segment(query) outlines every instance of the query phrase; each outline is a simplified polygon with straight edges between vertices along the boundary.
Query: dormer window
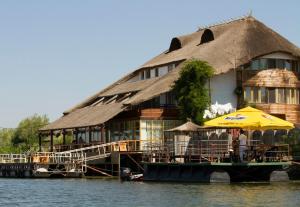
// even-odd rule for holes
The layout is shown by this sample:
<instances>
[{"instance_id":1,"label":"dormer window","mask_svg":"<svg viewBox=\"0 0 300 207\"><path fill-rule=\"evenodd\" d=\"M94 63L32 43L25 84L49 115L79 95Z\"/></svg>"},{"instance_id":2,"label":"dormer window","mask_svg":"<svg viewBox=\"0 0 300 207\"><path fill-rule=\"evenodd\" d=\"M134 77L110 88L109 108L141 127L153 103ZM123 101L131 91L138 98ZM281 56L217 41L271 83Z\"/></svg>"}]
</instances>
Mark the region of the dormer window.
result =
<instances>
[{"instance_id":1,"label":"dormer window","mask_svg":"<svg viewBox=\"0 0 300 207\"><path fill-rule=\"evenodd\" d=\"M177 50L181 48L182 48L181 41L177 38L173 38L170 45L168 52L173 52L171 51Z\"/></svg>"},{"instance_id":2,"label":"dormer window","mask_svg":"<svg viewBox=\"0 0 300 207\"><path fill-rule=\"evenodd\" d=\"M212 31L210 29L206 29L203 33L201 37L200 45L201 44L207 43L214 40L214 36Z\"/></svg>"}]
</instances>

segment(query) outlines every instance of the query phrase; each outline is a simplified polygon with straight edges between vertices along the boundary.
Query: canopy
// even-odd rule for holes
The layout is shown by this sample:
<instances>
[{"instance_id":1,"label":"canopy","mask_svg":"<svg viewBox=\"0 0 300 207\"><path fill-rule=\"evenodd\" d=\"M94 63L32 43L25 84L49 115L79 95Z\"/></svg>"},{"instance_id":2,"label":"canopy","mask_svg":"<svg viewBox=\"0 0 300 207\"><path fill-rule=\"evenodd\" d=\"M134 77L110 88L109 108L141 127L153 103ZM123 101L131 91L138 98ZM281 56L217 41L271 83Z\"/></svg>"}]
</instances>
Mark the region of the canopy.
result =
<instances>
[{"instance_id":1,"label":"canopy","mask_svg":"<svg viewBox=\"0 0 300 207\"><path fill-rule=\"evenodd\" d=\"M293 124L289 122L268 114L263 112L263 111L250 107L246 107L235 112L219 117L209 121L205 122L205 126L209 126L229 128L240 128L252 130L257 130L278 129L290 129L295 128Z\"/></svg>"},{"instance_id":2,"label":"canopy","mask_svg":"<svg viewBox=\"0 0 300 207\"><path fill-rule=\"evenodd\" d=\"M168 132L194 132L198 131L199 128L201 128L201 126L197 125L190 121L189 121L184 124L172 129L166 130Z\"/></svg>"}]
</instances>

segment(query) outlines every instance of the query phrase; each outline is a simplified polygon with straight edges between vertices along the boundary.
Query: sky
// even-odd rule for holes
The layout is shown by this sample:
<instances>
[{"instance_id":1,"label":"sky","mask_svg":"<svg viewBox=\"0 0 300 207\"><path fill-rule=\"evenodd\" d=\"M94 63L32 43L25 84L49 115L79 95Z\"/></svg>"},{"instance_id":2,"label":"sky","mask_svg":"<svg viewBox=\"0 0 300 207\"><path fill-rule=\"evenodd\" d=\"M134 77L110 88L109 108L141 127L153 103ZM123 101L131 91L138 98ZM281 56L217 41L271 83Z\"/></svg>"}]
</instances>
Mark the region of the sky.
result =
<instances>
[{"instance_id":1,"label":"sky","mask_svg":"<svg viewBox=\"0 0 300 207\"><path fill-rule=\"evenodd\" d=\"M107 1L91 0L0 0L0 127L15 128L21 120L35 114L46 115L53 121L61 116L63 112L117 80L168 48L172 38L181 35L193 32L199 27L244 15L252 11L253 16L267 25L299 47L300 43L300 0L289 0L283 1L277 0L204 0L111 0Z\"/></svg>"}]
</instances>

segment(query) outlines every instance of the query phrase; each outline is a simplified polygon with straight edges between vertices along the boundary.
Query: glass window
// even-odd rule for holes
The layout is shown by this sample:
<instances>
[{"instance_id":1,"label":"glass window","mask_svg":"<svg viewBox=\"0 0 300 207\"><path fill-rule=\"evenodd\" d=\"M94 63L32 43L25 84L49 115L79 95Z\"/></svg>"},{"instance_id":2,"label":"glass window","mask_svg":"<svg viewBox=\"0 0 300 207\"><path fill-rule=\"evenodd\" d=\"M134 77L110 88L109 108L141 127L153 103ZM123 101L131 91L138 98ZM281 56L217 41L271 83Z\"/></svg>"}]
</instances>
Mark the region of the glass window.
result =
<instances>
[{"instance_id":1,"label":"glass window","mask_svg":"<svg viewBox=\"0 0 300 207\"><path fill-rule=\"evenodd\" d=\"M281 69L285 69L285 60L281 59L276 59L276 68Z\"/></svg>"},{"instance_id":2,"label":"glass window","mask_svg":"<svg viewBox=\"0 0 300 207\"><path fill-rule=\"evenodd\" d=\"M257 103L261 102L259 100L259 88L258 87L254 87L253 90L253 95L252 102Z\"/></svg>"},{"instance_id":3,"label":"glass window","mask_svg":"<svg viewBox=\"0 0 300 207\"><path fill-rule=\"evenodd\" d=\"M249 87L245 87L244 95L244 99L248 101L251 101L251 88Z\"/></svg>"},{"instance_id":4,"label":"glass window","mask_svg":"<svg viewBox=\"0 0 300 207\"><path fill-rule=\"evenodd\" d=\"M143 80L145 79L144 72L145 71L141 71L140 74L140 79Z\"/></svg>"},{"instance_id":5,"label":"glass window","mask_svg":"<svg viewBox=\"0 0 300 207\"><path fill-rule=\"evenodd\" d=\"M273 69L276 68L276 59L268 59L268 67L269 69Z\"/></svg>"},{"instance_id":6,"label":"glass window","mask_svg":"<svg viewBox=\"0 0 300 207\"><path fill-rule=\"evenodd\" d=\"M258 70L259 68L259 60L254 60L252 61L251 62L251 69L254 70Z\"/></svg>"},{"instance_id":7,"label":"glass window","mask_svg":"<svg viewBox=\"0 0 300 207\"><path fill-rule=\"evenodd\" d=\"M276 99L277 97L276 103L285 103L284 88L278 88L277 91L277 96Z\"/></svg>"},{"instance_id":8,"label":"glass window","mask_svg":"<svg viewBox=\"0 0 300 207\"><path fill-rule=\"evenodd\" d=\"M293 103L292 102L291 96L293 92L292 90L294 89L286 88L285 91L285 103L289 104Z\"/></svg>"},{"instance_id":9,"label":"glass window","mask_svg":"<svg viewBox=\"0 0 300 207\"><path fill-rule=\"evenodd\" d=\"M289 103L294 104L298 104L297 101L296 97L297 97L296 93L297 89L290 89L291 91L291 96L290 94L291 98L291 102Z\"/></svg>"},{"instance_id":10,"label":"glass window","mask_svg":"<svg viewBox=\"0 0 300 207\"><path fill-rule=\"evenodd\" d=\"M159 69L157 67L155 70L155 77L158 77L159 75Z\"/></svg>"},{"instance_id":11,"label":"glass window","mask_svg":"<svg viewBox=\"0 0 300 207\"><path fill-rule=\"evenodd\" d=\"M267 62L268 64L267 59L260 59L260 69L267 69L268 67L266 66L268 66Z\"/></svg>"},{"instance_id":12,"label":"glass window","mask_svg":"<svg viewBox=\"0 0 300 207\"><path fill-rule=\"evenodd\" d=\"M260 95L261 97L260 102L263 103L267 103L267 96L266 89L267 88L264 87L260 88Z\"/></svg>"},{"instance_id":13,"label":"glass window","mask_svg":"<svg viewBox=\"0 0 300 207\"><path fill-rule=\"evenodd\" d=\"M275 94L275 88L268 88L268 103L276 103L276 94L275 96L276 92Z\"/></svg>"},{"instance_id":14,"label":"glass window","mask_svg":"<svg viewBox=\"0 0 300 207\"><path fill-rule=\"evenodd\" d=\"M290 70L292 70L292 61L290 60L285 60L285 69Z\"/></svg>"},{"instance_id":15,"label":"glass window","mask_svg":"<svg viewBox=\"0 0 300 207\"><path fill-rule=\"evenodd\" d=\"M144 72L146 72L146 76L145 74L147 80L148 79L151 77L151 71L152 70L148 69Z\"/></svg>"}]
</instances>

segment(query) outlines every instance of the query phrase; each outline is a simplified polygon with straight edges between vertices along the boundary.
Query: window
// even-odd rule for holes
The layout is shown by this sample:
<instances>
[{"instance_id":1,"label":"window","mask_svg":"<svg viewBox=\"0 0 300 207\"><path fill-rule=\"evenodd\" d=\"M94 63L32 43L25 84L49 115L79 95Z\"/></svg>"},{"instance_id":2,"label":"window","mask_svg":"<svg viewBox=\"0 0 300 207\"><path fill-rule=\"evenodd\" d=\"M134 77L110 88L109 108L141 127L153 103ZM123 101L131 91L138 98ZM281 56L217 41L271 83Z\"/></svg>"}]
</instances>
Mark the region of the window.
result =
<instances>
[{"instance_id":1,"label":"window","mask_svg":"<svg viewBox=\"0 0 300 207\"><path fill-rule=\"evenodd\" d=\"M275 67L279 69L285 69L285 61L281 59L276 59L276 66Z\"/></svg>"},{"instance_id":2,"label":"window","mask_svg":"<svg viewBox=\"0 0 300 207\"><path fill-rule=\"evenodd\" d=\"M214 36L212 31L210 29L206 29L203 33L201 39L200 44L208 43L209 42L214 40Z\"/></svg>"},{"instance_id":3,"label":"window","mask_svg":"<svg viewBox=\"0 0 300 207\"><path fill-rule=\"evenodd\" d=\"M144 72L146 72L146 76L145 74L147 80L148 79L151 77L151 71L152 70L148 69Z\"/></svg>"},{"instance_id":4,"label":"window","mask_svg":"<svg viewBox=\"0 0 300 207\"><path fill-rule=\"evenodd\" d=\"M259 60L255 60L251 61L251 69L254 70L259 70L260 66L259 68Z\"/></svg>"},{"instance_id":5,"label":"window","mask_svg":"<svg viewBox=\"0 0 300 207\"><path fill-rule=\"evenodd\" d=\"M276 89L274 88L268 88L268 103L276 103Z\"/></svg>"},{"instance_id":6,"label":"window","mask_svg":"<svg viewBox=\"0 0 300 207\"><path fill-rule=\"evenodd\" d=\"M292 97L293 89L287 88L285 90L285 103L290 104L292 103Z\"/></svg>"},{"instance_id":7,"label":"window","mask_svg":"<svg viewBox=\"0 0 300 207\"><path fill-rule=\"evenodd\" d=\"M263 88L260 88L260 95L261 99L260 97L260 103L267 103L268 102L267 97L267 92L265 87L261 87Z\"/></svg>"},{"instance_id":8,"label":"window","mask_svg":"<svg viewBox=\"0 0 300 207\"><path fill-rule=\"evenodd\" d=\"M159 77L159 68L155 68L155 77Z\"/></svg>"},{"instance_id":9,"label":"window","mask_svg":"<svg viewBox=\"0 0 300 207\"><path fill-rule=\"evenodd\" d=\"M250 69L254 70L271 69L284 69L291 70L295 71L300 72L300 66L299 62L290 60L280 59L271 59L261 58L263 59L259 59L253 60L251 61L251 65Z\"/></svg>"},{"instance_id":10,"label":"window","mask_svg":"<svg viewBox=\"0 0 300 207\"><path fill-rule=\"evenodd\" d=\"M292 61L288 60L285 60L285 69L290 70L292 70Z\"/></svg>"},{"instance_id":11,"label":"window","mask_svg":"<svg viewBox=\"0 0 300 207\"><path fill-rule=\"evenodd\" d=\"M268 67L268 60L266 59L260 59L260 69L267 69Z\"/></svg>"},{"instance_id":12,"label":"window","mask_svg":"<svg viewBox=\"0 0 300 207\"><path fill-rule=\"evenodd\" d=\"M172 52L172 51L180 49L182 47L181 42L178 38L173 38L170 45L168 52Z\"/></svg>"},{"instance_id":13,"label":"window","mask_svg":"<svg viewBox=\"0 0 300 207\"><path fill-rule=\"evenodd\" d=\"M259 103L260 102L259 97L259 88L258 87L254 87L253 90L252 95L253 93L251 101L255 103Z\"/></svg>"},{"instance_id":14,"label":"window","mask_svg":"<svg viewBox=\"0 0 300 207\"><path fill-rule=\"evenodd\" d=\"M276 67L276 59L268 59L268 68L271 69L275 69Z\"/></svg>"},{"instance_id":15,"label":"window","mask_svg":"<svg viewBox=\"0 0 300 207\"><path fill-rule=\"evenodd\" d=\"M251 87L246 87L244 93L244 99L251 102Z\"/></svg>"},{"instance_id":16,"label":"window","mask_svg":"<svg viewBox=\"0 0 300 207\"><path fill-rule=\"evenodd\" d=\"M245 87L244 90L244 99L251 103L268 103L289 104L299 104L299 93L300 93L299 89L291 88L275 88L255 87Z\"/></svg>"},{"instance_id":17,"label":"window","mask_svg":"<svg viewBox=\"0 0 300 207\"><path fill-rule=\"evenodd\" d=\"M144 72L145 71L141 71L140 75L140 79L143 80L145 79Z\"/></svg>"},{"instance_id":18,"label":"window","mask_svg":"<svg viewBox=\"0 0 300 207\"><path fill-rule=\"evenodd\" d=\"M276 103L285 103L285 97L284 90L285 92L284 88L278 88L277 90L276 99Z\"/></svg>"}]
</instances>

